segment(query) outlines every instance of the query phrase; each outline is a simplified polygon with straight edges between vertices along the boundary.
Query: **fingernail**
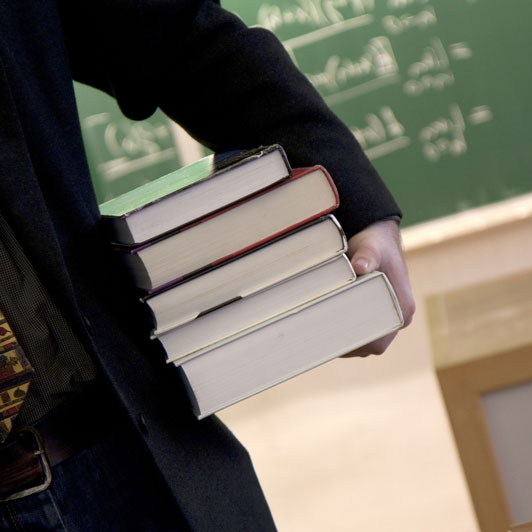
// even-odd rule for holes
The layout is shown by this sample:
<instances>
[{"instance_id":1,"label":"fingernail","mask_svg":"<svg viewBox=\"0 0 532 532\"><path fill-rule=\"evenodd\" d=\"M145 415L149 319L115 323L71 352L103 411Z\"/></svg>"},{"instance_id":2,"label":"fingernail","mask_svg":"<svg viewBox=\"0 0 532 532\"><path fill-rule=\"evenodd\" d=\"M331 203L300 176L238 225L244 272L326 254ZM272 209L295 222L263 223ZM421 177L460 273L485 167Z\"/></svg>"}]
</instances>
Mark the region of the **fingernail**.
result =
<instances>
[{"instance_id":1,"label":"fingernail","mask_svg":"<svg viewBox=\"0 0 532 532\"><path fill-rule=\"evenodd\" d=\"M360 258L355 261L354 266L357 266L365 270L367 270L369 267L369 260L368 260L364 258Z\"/></svg>"}]
</instances>

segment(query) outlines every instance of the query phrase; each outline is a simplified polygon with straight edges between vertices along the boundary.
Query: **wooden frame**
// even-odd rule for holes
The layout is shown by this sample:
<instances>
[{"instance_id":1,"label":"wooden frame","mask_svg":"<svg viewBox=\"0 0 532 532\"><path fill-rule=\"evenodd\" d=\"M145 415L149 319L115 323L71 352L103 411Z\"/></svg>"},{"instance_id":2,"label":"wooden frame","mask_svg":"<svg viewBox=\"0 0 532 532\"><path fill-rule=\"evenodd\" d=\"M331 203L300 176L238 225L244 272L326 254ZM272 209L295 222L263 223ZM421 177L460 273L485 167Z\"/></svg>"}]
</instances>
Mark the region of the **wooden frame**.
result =
<instances>
[{"instance_id":1,"label":"wooden frame","mask_svg":"<svg viewBox=\"0 0 532 532\"><path fill-rule=\"evenodd\" d=\"M532 381L532 345L445 368L438 369L437 373L462 463L479 523L482 532L507 532L512 526L509 507L498 469L482 407L482 394L519 385ZM523 529L513 525L512 530L518 531Z\"/></svg>"},{"instance_id":2,"label":"wooden frame","mask_svg":"<svg viewBox=\"0 0 532 532\"><path fill-rule=\"evenodd\" d=\"M528 523L526 523L518 525L512 526L512 527L509 532L532 532L532 522Z\"/></svg>"}]
</instances>

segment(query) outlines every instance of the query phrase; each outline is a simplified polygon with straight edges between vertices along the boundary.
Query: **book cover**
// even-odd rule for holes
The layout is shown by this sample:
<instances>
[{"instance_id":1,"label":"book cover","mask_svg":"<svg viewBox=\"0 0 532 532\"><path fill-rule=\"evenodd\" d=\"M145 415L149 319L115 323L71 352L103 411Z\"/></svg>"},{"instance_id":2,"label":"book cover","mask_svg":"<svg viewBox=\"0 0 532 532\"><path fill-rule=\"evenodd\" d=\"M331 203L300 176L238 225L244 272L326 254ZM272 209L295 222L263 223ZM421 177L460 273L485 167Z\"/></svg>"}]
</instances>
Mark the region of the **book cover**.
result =
<instances>
[{"instance_id":1,"label":"book cover","mask_svg":"<svg viewBox=\"0 0 532 532\"><path fill-rule=\"evenodd\" d=\"M307 168L294 170L292 177L282 182L161 238L131 249L120 248L138 286L160 287L175 279L188 277L200 271L229 260L291 231L334 210L339 204L338 192L328 172L321 165Z\"/></svg>"},{"instance_id":2,"label":"book cover","mask_svg":"<svg viewBox=\"0 0 532 532\"><path fill-rule=\"evenodd\" d=\"M141 243L186 224L281 181L289 177L292 171L283 148L277 144L250 150L208 156L193 163L145 184L100 205L100 212L103 222L111 233L111 238L118 243L129 245Z\"/></svg>"}]
</instances>

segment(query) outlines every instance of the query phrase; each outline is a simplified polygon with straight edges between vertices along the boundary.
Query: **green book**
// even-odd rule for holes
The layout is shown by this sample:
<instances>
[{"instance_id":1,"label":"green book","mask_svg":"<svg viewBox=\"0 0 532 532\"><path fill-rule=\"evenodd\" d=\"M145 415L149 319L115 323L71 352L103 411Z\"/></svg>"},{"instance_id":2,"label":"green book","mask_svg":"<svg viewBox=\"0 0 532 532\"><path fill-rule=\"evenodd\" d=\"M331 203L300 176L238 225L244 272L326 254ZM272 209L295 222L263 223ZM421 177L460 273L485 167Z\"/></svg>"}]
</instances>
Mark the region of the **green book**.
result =
<instances>
[{"instance_id":1,"label":"green book","mask_svg":"<svg viewBox=\"0 0 532 532\"><path fill-rule=\"evenodd\" d=\"M196 222L200 219L283 180L291 176L291 169L284 151L279 144L265 147L218 156L210 155L195 162L121 195L100 205L100 211L103 221L108 227L112 241L119 244L132 246L144 243L176 229Z\"/></svg>"}]
</instances>

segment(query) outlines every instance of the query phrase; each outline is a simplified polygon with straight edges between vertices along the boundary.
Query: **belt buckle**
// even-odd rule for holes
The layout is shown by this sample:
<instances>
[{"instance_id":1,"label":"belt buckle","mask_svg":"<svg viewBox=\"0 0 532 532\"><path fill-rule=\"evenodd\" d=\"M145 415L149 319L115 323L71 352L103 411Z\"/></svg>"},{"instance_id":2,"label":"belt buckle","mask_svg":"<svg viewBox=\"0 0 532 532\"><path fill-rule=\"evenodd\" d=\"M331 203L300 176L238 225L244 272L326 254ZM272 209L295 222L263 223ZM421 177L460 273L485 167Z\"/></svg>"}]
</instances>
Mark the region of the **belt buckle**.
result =
<instances>
[{"instance_id":1,"label":"belt buckle","mask_svg":"<svg viewBox=\"0 0 532 532\"><path fill-rule=\"evenodd\" d=\"M11 440L17 438L21 445L30 447L30 452L38 458L41 469L39 473L40 478L38 483L34 484L30 481L26 482L20 489L5 496L0 496L0 502L9 501L22 498L45 490L50 486L52 479L52 474L50 465L39 433L33 427L21 427L12 431ZM16 445L16 442L12 442L11 445Z\"/></svg>"}]
</instances>

